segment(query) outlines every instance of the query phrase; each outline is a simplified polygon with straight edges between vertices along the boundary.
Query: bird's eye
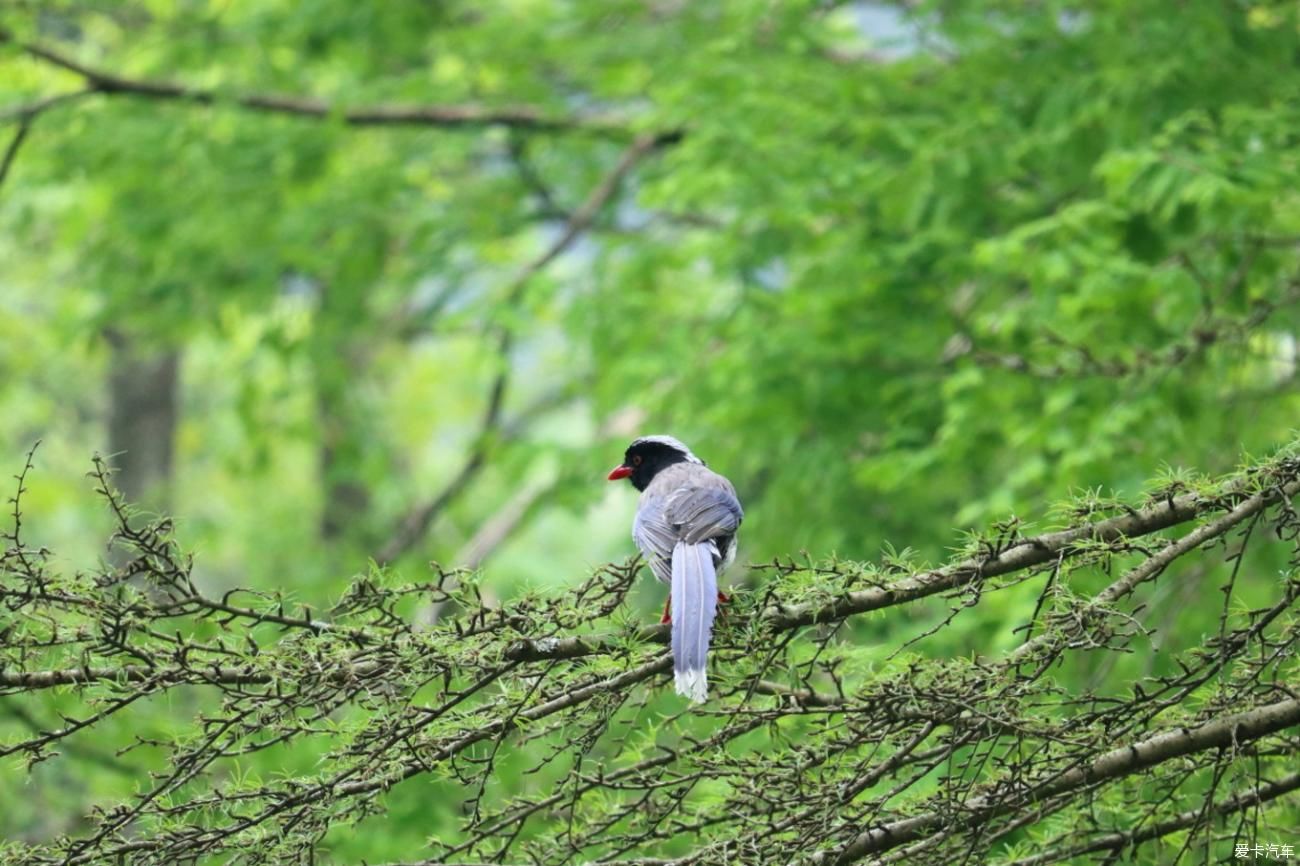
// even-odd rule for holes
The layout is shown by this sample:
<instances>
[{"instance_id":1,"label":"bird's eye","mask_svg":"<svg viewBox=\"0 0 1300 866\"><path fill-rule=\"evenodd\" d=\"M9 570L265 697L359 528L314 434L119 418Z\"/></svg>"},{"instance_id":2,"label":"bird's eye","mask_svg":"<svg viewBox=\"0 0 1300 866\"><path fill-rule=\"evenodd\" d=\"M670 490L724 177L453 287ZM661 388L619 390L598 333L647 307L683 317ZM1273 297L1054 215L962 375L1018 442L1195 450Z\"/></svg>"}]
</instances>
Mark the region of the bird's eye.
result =
<instances>
[{"instance_id":1,"label":"bird's eye","mask_svg":"<svg viewBox=\"0 0 1300 866\"><path fill-rule=\"evenodd\" d=\"M639 455L633 455L632 462L633 466L637 466L641 465L643 458Z\"/></svg>"}]
</instances>

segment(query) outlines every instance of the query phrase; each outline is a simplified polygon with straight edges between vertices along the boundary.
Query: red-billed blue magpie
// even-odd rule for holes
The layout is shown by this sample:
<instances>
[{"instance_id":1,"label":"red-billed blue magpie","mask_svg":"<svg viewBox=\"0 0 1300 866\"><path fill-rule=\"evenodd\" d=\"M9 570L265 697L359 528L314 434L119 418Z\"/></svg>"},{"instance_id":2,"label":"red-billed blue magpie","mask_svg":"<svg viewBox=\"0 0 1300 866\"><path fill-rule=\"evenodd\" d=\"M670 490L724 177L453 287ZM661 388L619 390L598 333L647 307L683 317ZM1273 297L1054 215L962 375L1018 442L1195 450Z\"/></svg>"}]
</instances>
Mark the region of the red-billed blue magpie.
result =
<instances>
[{"instance_id":1,"label":"red-billed blue magpie","mask_svg":"<svg viewBox=\"0 0 1300 866\"><path fill-rule=\"evenodd\" d=\"M717 602L725 598L717 589L717 576L734 561L743 510L731 482L709 469L686 445L671 436L656 435L637 438L626 450L623 462L608 474L609 481L626 478L642 493L631 532L635 543L646 558L656 578L671 586L664 620L670 621L676 692L698 703L707 698L707 659Z\"/></svg>"}]
</instances>

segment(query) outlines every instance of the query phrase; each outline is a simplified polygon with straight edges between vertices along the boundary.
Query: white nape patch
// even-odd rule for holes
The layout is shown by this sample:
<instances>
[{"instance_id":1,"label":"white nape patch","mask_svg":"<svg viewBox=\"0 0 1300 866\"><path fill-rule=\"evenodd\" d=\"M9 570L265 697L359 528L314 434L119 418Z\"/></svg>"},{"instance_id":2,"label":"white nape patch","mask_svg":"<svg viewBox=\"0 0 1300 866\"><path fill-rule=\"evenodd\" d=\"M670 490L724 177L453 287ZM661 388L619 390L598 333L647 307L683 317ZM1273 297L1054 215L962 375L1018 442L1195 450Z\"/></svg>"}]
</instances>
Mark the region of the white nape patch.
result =
<instances>
[{"instance_id":1,"label":"white nape patch","mask_svg":"<svg viewBox=\"0 0 1300 866\"><path fill-rule=\"evenodd\" d=\"M703 460L699 458L681 441L669 435L660 434L640 437L633 442L630 447L643 443L652 443L665 445L684 454L687 461L701 465L705 465Z\"/></svg>"},{"instance_id":2,"label":"white nape patch","mask_svg":"<svg viewBox=\"0 0 1300 866\"><path fill-rule=\"evenodd\" d=\"M704 669L680 671L675 673L675 689L677 694L686 697L694 703L704 703L707 699L707 677Z\"/></svg>"}]
</instances>

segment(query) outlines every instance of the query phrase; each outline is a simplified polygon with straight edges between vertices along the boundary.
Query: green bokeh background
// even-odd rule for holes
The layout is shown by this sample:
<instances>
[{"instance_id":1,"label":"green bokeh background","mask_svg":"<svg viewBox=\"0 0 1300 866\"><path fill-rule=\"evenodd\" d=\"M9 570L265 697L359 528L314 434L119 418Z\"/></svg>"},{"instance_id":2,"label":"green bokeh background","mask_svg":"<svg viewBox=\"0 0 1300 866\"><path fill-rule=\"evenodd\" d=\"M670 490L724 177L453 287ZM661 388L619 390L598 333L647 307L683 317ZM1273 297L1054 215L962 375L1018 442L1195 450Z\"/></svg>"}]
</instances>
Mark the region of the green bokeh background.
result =
<instances>
[{"instance_id":1,"label":"green bokeh background","mask_svg":"<svg viewBox=\"0 0 1300 866\"><path fill-rule=\"evenodd\" d=\"M251 0L0 1L0 27L115 75L213 89L212 105L117 94L92 94L35 116L0 190L0 468L15 472L39 438L25 511L29 535L70 572L103 558L110 519L85 476L92 453L112 451L113 376L141 358L178 358L171 469L141 493L142 506L172 514L206 589L275 588L317 609L330 604L414 509L438 494L480 445L484 466L392 568L417 580L433 561L463 565L477 532L516 509L509 533L482 564L491 597L564 590L599 564L628 555L633 492L602 480L632 434L671 431L734 481L746 506L741 560L809 554L871 560L909 547L920 561L943 560L968 532L1014 514L1032 528L1052 526L1054 504L1086 491L1138 497L1152 478L1223 472L1289 441L1296 425L1300 265L1300 9L1292 2L662 2ZM76 830L88 804L134 790L97 741L37 770L0 764L0 837L34 841ZM455 832L458 804L434 783L413 782L392 793L382 832L341 832L327 847L340 863L414 856L425 837ZM556 127L349 127L343 110L380 104L523 106L581 123ZM1015 644L1036 597L1033 588L1001 595L919 647L936 657L999 651ZM20 127L11 109L85 85L81 77L24 53L12 41L0 47L0 149ZM1157 646L1179 649L1217 628L1216 572L1164 590L1149 608ZM683 133L639 161L581 239L515 291L517 280L642 133ZM932 624L945 608L921 605L858 625L862 642L889 648ZM320 98L336 109L321 119L240 108L249 92ZM1062 671L1066 684L1118 687L1160 663L1140 654L1111 667ZM196 707L174 699L115 723L159 732L184 724ZM1244 601L1267 597L1281 555L1266 549L1238 585ZM480 434L491 385L509 370L500 426ZM0 704L0 737L27 730L13 703ZM646 580L632 615L652 618L662 596ZM519 754L503 770L506 787L534 785ZM48 724L69 694L21 710ZM289 770L266 757L246 769L267 776Z\"/></svg>"}]
</instances>

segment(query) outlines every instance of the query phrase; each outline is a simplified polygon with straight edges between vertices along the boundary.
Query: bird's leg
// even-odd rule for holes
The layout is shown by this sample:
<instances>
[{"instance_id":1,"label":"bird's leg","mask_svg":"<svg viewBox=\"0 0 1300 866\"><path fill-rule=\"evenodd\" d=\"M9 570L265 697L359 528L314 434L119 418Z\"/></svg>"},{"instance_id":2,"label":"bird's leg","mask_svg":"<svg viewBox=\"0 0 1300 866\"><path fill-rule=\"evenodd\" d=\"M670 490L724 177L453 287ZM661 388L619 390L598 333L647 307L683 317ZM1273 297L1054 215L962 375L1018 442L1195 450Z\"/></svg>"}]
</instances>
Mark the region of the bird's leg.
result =
<instances>
[{"instance_id":1,"label":"bird's leg","mask_svg":"<svg viewBox=\"0 0 1300 866\"><path fill-rule=\"evenodd\" d=\"M718 589L717 594L717 602L719 606L729 603L731 599L730 596ZM725 617L726 612L726 608L719 607L718 612L719 616Z\"/></svg>"}]
</instances>

